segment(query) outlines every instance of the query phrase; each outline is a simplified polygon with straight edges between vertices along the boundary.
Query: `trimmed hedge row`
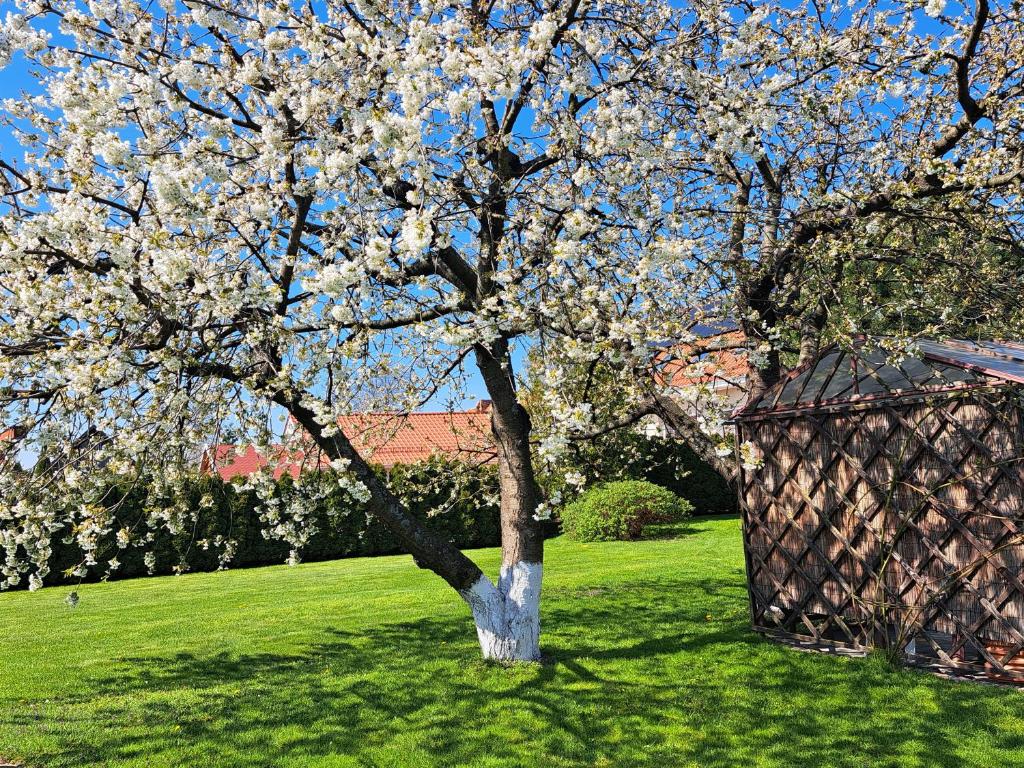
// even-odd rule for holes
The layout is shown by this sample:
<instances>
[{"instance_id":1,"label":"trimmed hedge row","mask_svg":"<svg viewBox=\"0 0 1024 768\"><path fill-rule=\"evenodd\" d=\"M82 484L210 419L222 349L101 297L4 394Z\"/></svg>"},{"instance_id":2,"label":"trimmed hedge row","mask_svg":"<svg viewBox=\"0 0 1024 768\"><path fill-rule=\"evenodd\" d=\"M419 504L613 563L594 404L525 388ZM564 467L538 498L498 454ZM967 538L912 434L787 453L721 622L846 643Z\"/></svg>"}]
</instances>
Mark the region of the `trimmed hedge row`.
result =
<instances>
[{"instance_id":1,"label":"trimmed hedge row","mask_svg":"<svg viewBox=\"0 0 1024 768\"><path fill-rule=\"evenodd\" d=\"M637 476L668 489L691 503L696 515L729 514L738 512L738 503L736 491L723 477L686 444L676 439L664 438L649 438L646 448L649 457L660 456L669 458L656 463L645 472L637 473Z\"/></svg>"},{"instance_id":2,"label":"trimmed hedge row","mask_svg":"<svg viewBox=\"0 0 1024 768\"><path fill-rule=\"evenodd\" d=\"M191 480L171 498L161 498L145 483L126 488L110 486L103 505L114 520L109 534L102 536L95 551L98 564L83 579L94 580L103 577L112 558L121 564L109 575L110 579L177 572L217 570L227 541L233 541L235 550L229 567L247 567L286 562L291 546L285 541L265 537L266 525L258 513L260 502L255 492L206 475ZM487 466L471 468L437 460L419 465L394 468L383 477L414 515L461 548L489 547L500 544L500 520L497 499L498 483L495 468ZM310 506L308 520L317 530L300 549L302 561L320 561L352 556L396 554L403 551L381 522L367 512L366 506L352 500L326 472L322 479L326 494ZM55 539L47 583L65 583L82 578L71 573L83 560L83 551L66 530ZM146 521L154 508L188 510L175 534L162 525L150 527ZM276 484L274 496L281 497L293 491L293 481L287 476ZM117 545L117 530L128 529L133 543L123 548ZM139 541L145 536L153 537L140 546Z\"/></svg>"},{"instance_id":3,"label":"trimmed hedge row","mask_svg":"<svg viewBox=\"0 0 1024 768\"><path fill-rule=\"evenodd\" d=\"M215 477L195 477L170 498L160 496L151 484L137 483L130 487L110 486L103 505L112 519L109 533L101 537L95 550L97 563L84 577L70 573L83 562L84 555L69 529L57 534L46 584L99 579L107 574L110 561L115 558L120 565L108 575L112 579L188 571L211 571L220 567L227 541L234 548L229 567L249 567L286 562L292 547L287 542L264 536L267 525L260 517L257 494ZM380 474L414 515L461 548L491 547L501 544L497 475L494 466L473 467L437 458L427 463L394 468ZM731 512L737 506L732 489L686 445L674 440L633 435L627 451L595 450L582 458L601 481L644 479L668 489L692 504L695 514ZM404 552L385 527L325 473L321 478L329 491L309 507L307 522L317 529L298 551L303 561L320 561L345 557L395 554ZM162 524L151 528L146 521L154 510L181 517L174 533ZM287 477L278 482L274 495L281 498L293 491L293 481ZM119 548L116 533L123 529L130 532L132 545ZM545 535L557 535L559 520L547 521Z\"/></svg>"}]
</instances>

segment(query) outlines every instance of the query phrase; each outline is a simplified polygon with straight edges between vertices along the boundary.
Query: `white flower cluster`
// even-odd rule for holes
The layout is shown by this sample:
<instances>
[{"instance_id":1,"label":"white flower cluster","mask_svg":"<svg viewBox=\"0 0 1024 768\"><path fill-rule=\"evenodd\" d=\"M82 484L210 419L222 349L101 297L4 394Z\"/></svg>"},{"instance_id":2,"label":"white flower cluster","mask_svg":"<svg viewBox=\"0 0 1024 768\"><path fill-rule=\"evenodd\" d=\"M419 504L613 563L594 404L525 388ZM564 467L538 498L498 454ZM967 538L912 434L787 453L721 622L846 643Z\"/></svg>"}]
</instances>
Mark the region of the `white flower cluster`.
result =
<instances>
[{"instance_id":1,"label":"white flower cluster","mask_svg":"<svg viewBox=\"0 0 1024 768\"><path fill-rule=\"evenodd\" d=\"M290 548L287 563L292 566L301 562L301 550L318 531L312 519L316 512L318 504L325 494L324 488L317 484L298 481L293 487L284 492L283 497L277 494L278 488L274 483L264 482L255 485L261 503L256 509L265 527L262 534L268 539L274 539L286 542Z\"/></svg>"},{"instance_id":2,"label":"white flower cluster","mask_svg":"<svg viewBox=\"0 0 1024 768\"><path fill-rule=\"evenodd\" d=\"M50 38L48 33L30 25L27 15L8 12L0 26L0 67L5 67L16 52L22 51L30 56L37 55L45 48Z\"/></svg>"}]
</instances>

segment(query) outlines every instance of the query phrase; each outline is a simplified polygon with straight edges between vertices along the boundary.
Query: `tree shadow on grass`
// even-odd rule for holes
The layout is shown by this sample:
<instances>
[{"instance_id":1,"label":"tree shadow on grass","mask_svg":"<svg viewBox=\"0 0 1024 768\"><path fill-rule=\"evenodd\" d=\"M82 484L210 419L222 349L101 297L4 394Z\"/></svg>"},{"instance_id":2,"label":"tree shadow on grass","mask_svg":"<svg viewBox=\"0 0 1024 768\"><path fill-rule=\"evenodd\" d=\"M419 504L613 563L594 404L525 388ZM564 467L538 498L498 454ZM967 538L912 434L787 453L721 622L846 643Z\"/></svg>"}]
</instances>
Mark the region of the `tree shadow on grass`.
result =
<instances>
[{"instance_id":1,"label":"tree shadow on grass","mask_svg":"<svg viewBox=\"0 0 1024 768\"><path fill-rule=\"evenodd\" d=\"M335 627L322 641L293 654L191 654L121 659L117 673L95 681L91 697L51 702L48 716L30 707L3 723L37 730L44 721L54 730L53 749L31 756L42 766L98 765L136 760L139 765L278 766L290 765L671 766L801 765L814 766L912 765L955 766L970 764L968 749L1008 764L1019 764L1024 754L1019 733L987 733L994 722L1024 715L1024 697L1012 691L943 681L918 672L894 670L874 659L856 660L800 653L762 640L748 629L742 584L688 580L651 580L611 586L599 585L556 596L544 614L547 661L507 668L476 662L469 620L434 619L380 626L356 633Z\"/></svg>"}]
</instances>

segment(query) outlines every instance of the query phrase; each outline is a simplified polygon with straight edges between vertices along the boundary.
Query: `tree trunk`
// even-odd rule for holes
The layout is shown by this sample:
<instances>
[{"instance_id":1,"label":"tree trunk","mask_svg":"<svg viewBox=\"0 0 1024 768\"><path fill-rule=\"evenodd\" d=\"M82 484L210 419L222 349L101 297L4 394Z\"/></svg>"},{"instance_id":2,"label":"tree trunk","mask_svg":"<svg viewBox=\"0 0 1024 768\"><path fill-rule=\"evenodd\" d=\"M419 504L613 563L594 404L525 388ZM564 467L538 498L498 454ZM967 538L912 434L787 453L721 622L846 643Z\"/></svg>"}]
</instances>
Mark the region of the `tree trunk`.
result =
<instances>
[{"instance_id":1,"label":"tree trunk","mask_svg":"<svg viewBox=\"0 0 1024 768\"><path fill-rule=\"evenodd\" d=\"M539 522L535 517L540 498L533 468L529 442L531 427L529 416L517 400L507 342L500 340L489 349L479 345L475 350L477 362L492 401L491 424L496 446L501 499L502 563L497 588L482 579L464 596L473 611L484 657L506 661L535 660L540 658L539 640L540 628L539 609L543 566L543 533Z\"/></svg>"},{"instance_id":2,"label":"tree trunk","mask_svg":"<svg viewBox=\"0 0 1024 768\"><path fill-rule=\"evenodd\" d=\"M412 516L402 503L358 453L344 434L340 431L327 437L312 411L300 403L297 395L280 394L274 400L285 407L323 453L331 460L341 459L348 462L348 469L370 492L370 512L381 521L411 555L418 566L434 571L461 593L475 585L483 574L479 567L450 542Z\"/></svg>"},{"instance_id":3,"label":"tree trunk","mask_svg":"<svg viewBox=\"0 0 1024 768\"><path fill-rule=\"evenodd\" d=\"M468 590L461 593L471 608L483 657L500 661L534 661L540 658L539 641L540 633L539 612L542 572L542 563L521 562L510 565L503 563L498 585L493 585L484 575Z\"/></svg>"},{"instance_id":4,"label":"tree trunk","mask_svg":"<svg viewBox=\"0 0 1024 768\"><path fill-rule=\"evenodd\" d=\"M301 404L297 396L281 393L274 400L286 408L329 459L343 459L349 461L349 469L369 491L371 511L399 541L418 566L435 572L456 589L471 609L484 658L505 661L531 661L539 659L539 603L541 584L543 543L540 527L534 517L539 496L533 473L529 449L529 418L518 402L499 387L501 403L492 410L492 425L498 449L498 463L500 482L503 561L497 586L491 582L478 566L449 541L438 535L410 514L401 502L379 478L342 433L325 436L312 411Z\"/></svg>"},{"instance_id":5,"label":"tree trunk","mask_svg":"<svg viewBox=\"0 0 1024 768\"><path fill-rule=\"evenodd\" d=\"M822 331L828 318L828 308L823 296L816 303L813 310L808 313L802 318L798 365L802 365L814 358L820 352ZM840 275L837 275L836 279L838 283Z\"/></svg>"}]
</instances>

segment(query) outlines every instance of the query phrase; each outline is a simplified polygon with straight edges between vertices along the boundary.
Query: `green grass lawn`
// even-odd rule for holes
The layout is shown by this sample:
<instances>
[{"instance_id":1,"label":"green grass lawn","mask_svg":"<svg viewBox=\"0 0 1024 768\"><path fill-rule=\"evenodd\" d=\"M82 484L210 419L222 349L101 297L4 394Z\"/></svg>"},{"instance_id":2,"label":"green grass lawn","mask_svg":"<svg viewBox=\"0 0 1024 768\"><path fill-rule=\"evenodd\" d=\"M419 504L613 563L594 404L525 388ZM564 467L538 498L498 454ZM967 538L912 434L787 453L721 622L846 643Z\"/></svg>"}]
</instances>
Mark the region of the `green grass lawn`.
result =
<instances>
[{"instance_id":1,"label":"green grass lawn","mask_svg":"<svg viewBox=\"0 0 1024 768\"><path fill-rule=\"evenodd\" d=\"M809 766L1024 766L1024 693L992 686L944 681L917 671L895 671L877 659L847 659L797 652L763 640L749 630L738 522L724 519L696 522L684 537L633 543L576 544L559 539L548 543L543 618L545 664L503 668L479 663L472 624L464 607L441 579L416 569L408 557L390 557L139 580L82 587L77 609L65 605L66 588L0 595L0 756L38 766L303 766ZM499 554L488 549L473 554L492 573Z\"/></svg>"}]
</instances>

